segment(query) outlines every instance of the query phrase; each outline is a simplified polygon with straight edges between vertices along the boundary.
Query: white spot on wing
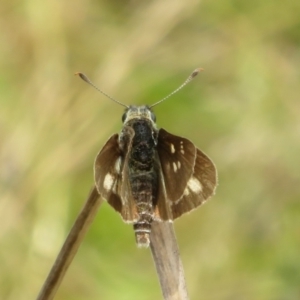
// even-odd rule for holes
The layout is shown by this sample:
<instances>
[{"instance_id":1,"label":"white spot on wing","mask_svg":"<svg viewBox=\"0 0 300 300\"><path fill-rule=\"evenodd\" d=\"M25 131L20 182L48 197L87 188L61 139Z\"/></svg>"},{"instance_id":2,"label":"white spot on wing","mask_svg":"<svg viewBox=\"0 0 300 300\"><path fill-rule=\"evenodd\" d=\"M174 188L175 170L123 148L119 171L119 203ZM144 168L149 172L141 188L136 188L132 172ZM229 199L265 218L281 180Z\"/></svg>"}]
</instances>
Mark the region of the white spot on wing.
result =
<instances>
[{"instance_id":1,"label":"white spot on wing","mask_svg":"<svg viewBox=\"0 0 300 300\"><path fill-rule=\"evenodd\" d=\"M181 164L179 160L177 163L178 169L180 169L181 168Z\"/></svg>"},{"instance_id":2,"label":"white spot on wing","mask_svg":"<svg viewBox=\"0 0 300 300\"><path fill-rule=\"evenodd\" d=\"M177 166L175 162L173 162L173 169L176 174L177 171Z\"/></svg>"},{"instance_id":3,"label":"white spot on wing","mask_svg":"<svg viewBox=\"0 0 300 300\"><path fill-rule=\"evenodd\" d=\"M171 142L170 146L170 150L172 154L175 153L175 148L173 144Z\"/></svg>"},{"instance_id":4,"label":"white spot on wing","mask_svg":"<svg viewBox=\"0 0 300 300\"><path fill-rule=\"evenodd\" d=\"M184 195L186 196L190 195L188 194L190 193L188 188L187 187L184 191Z\"/></svg>"},{"instance_id":5,"label":"white spot on wing","mask_svg":"<svg viewBox=\"0 0 300 300\"><path fill-rule=\"evenodd\" d=\"M117 185L117 181L115 181L112 188L113 193L115 193L116 195L117 191L116 192Z\"/></svg>"},{"instance_id":6,"label":"white spot on wing","mask_svg":"<svg viewBox=\"0 0 300 300\"><path fill-rule=\"evenodd\" d=\"M183 146L183 142L181 140L180 147L180 151L183 155L185 152Z\"/></svg>"},{"instance_id":7,"label":"white spot on wing","mask_svg":"<svg viewBox=\"0 0 300 300\"><path fill-rule=\"evenodd\" d=\"M200 193L202 190L202 186L199 180L194 177L191 177L189 180L187 185L190 190L195 193Z\"/></svg>"},{"instance_id":8,"label":"white spot on wing","mask_svg":"<svg viewBox=\"0 0 300 300\"><path fill-rule=\"evenodd\" d=\"M114 182L114 176L113 176L109 173L107 174L106 175L104 179L103 185L105 190L107 191L111 190L112 186Z\"/></svg>"},{"instance_id":9,"label":"white spot on wing","mask_svg":"<svg viewBox=\"0 0 300 300\"><path fill-rule=\"evenodd\" d=\"M115 170L117 174L120 174L121 168L121 157L120 157L116 160L115 165Z\"/></svg>"}]
</instances>

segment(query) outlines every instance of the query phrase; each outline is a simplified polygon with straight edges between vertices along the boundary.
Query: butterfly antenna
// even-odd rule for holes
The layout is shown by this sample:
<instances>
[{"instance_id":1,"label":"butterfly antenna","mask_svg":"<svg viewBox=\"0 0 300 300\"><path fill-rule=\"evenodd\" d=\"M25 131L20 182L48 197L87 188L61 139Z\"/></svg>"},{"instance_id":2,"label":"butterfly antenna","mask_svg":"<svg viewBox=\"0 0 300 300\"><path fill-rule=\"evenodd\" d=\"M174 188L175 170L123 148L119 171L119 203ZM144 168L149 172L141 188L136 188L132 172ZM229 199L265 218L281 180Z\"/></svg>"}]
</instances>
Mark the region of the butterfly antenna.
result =
<instances>
[{"instance_id":1,"label":"butterfly antenna","mask_svg":"<svg viewBox=\"0 0 300 300\"><path fill-rule=\"evenodd\" d=\"M202 71L205 69L200 68L196 68L185 81L184 83L171 93L167 96L150 106L150 108L154 107L155 106L169 98L180 90L191 81Z\"/></svg>"},{"instance_id":2,"label":"butterfly antenna","mask_svg":"<svg viewBox=\"0 0 300 300\"><path fill-rule=\"evenodd\" d=\"M91 82L89 78L84 74L80 72L78 72L74 74L77 75L83 80L93 87L108 98L113 101L120 105L125 107L128 108L130 107L116 100L101 90Z\"/></svg>"}]
</instances>

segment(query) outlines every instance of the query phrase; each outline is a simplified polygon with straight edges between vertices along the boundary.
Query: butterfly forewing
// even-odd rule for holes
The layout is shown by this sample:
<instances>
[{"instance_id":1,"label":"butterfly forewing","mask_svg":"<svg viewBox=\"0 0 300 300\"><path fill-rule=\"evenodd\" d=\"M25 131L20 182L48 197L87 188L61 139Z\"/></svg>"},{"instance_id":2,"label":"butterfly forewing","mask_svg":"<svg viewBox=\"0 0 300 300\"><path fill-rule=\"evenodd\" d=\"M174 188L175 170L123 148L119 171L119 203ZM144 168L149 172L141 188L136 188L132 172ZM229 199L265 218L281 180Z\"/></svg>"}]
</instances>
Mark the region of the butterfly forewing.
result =
<instances>
[{"instance_id":1,"label":"butterfly forewing","mask_svg":"<svg viewBox=\"0 0 300 300\"><path fill-rule=\"evenodd\" d=\"M115 134L110 138L102 149L99 153L96 158L94 167L95 183L98 191L101 196L117 211L121 214L124 221L128 222L132 222L135 217L134 215L135 207L130 197L123 195L121 197L123 189L123 194L126 189L130 191L127 183L123 181L124 169L124 164L123 153L119 147L118 134Z\"/></svg>"},{"instance_id":2,"label":"butterfly forewing","mask_svg":"<svg viewBox=\"0 0 300 300\"><path fill-rule=\"evenodd\" d=\"M117 188L118 180L120 176L119 166L121 154L118 143L118 134L115 134L108 140L102 149L98 154L95 161L94 168L95 184L100 195L110 203L117 211L121 212L122 202L120 198L117 194Z\"/></svg>"},{"instance_id":3,"label":"butterfly forewing","mask_svg":"<svg viewBox=\"0 0 300 300\"><path fill-rule=\"evenodd\" d=\"M157 149L161 167L162 171L164 184L166 191L167 199L160 201L172 200L170 201L175 201L181 198L183 194L186 187L188 181L193 174L196 157L196 148L193 143L188 140L184 138L173 135L169 133L163 129L159 129Z\"/></svg>"},{"instance_id":4,"label":"butterfly forewing","mask_svg":"<svg viewBox=\"0 0 300 300\"><path fill-rule=\"evenodd\" d=\"M193 174L189 180L183 194L182 198L172 203L171 206L173 218L175 219L181 216L181 215L194 209L203 203L207 200L214 194L217 182L217 172L214 164L204 153L197 149L197 155Z\"/></svg>"}]
</instances>

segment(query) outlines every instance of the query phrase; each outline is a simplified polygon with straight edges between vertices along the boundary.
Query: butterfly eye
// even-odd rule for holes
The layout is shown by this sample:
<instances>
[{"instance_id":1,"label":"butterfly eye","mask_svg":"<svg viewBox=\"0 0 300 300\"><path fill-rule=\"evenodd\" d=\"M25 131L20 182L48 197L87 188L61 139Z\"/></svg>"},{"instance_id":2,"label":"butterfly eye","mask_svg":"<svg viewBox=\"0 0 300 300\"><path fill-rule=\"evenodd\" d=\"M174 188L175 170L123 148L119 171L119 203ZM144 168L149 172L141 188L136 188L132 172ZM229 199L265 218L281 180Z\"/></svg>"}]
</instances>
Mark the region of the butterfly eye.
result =
<instances>
[{"instance_id":1,"label":"butterfly eye","mask_svg":"<svg viewBox=\"0 0 300 300\"><path fill-rule=\"evenodd\" d=\"M151 114L151 118L153 122L156 122L156 117L154 113L152 111Z\"/></svg>"},{"instance_id":2,"label":"butterfly eye","mask_svg":"<svg viewBox=\"0 0 300 300\"><path fill-rule=\"evenodd\" d=\"M122 121L124 124L125 118L126 120L127 113L125 112L122 116Z\"/></svg>"}]
</instances>

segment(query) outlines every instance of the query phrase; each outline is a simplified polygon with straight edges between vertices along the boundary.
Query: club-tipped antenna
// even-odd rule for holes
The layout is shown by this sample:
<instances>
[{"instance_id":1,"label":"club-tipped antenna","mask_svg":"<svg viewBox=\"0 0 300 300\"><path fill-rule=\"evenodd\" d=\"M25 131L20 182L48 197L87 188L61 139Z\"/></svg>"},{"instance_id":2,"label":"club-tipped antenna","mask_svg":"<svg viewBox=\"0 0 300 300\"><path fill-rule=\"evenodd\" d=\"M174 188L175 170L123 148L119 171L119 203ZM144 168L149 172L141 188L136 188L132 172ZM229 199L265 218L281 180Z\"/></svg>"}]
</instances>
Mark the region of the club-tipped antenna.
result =
<instances>
[{"instance_id":1,"label":"club-tipped antenna","mask_svg":"<svg viewBox=\"0 0 300 300\"><path fill-rule=\"evenodd\" d=\"M77 75L83 80L93 87L108 98L113 101L120 105L125 107L128 108L130 107L116 100L101 90L91 82L89 78L84 74L80 72L78 72L74 74Z\"/></svg>"},{"instance_id":2,"label":"club-tipped antenna","mask_svg":"<svg viewBox=\"0 0 300 300\"><path fill-rule=\"evenodd\" d=\"M169 98L180 90L191 81L203 70L202 68L198 68L194 70L185 81L184 83L175 90L165 97L152 105L149 107L151 108L155 106Z\"/></svg>"}]
</instances>

